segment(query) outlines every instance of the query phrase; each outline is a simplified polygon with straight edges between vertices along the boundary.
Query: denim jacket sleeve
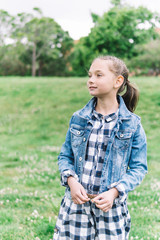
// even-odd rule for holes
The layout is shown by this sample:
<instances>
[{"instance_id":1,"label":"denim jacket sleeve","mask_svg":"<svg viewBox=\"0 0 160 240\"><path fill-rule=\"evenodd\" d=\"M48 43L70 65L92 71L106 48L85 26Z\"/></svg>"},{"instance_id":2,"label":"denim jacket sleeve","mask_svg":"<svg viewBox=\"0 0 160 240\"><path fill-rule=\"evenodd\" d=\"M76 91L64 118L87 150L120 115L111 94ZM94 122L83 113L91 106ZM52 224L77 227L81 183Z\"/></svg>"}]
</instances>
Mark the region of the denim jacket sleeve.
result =
<instances>
[{"instance_id":1,"label":"denim jacket sleeve","mask_svg":"<svg viewBox=\"0 0 160 240\"><path fill-rule=\"evenodd\" d=\"M58 157L58 160L59 170L61 174L65 171L70 170L73 172L75 172L74 165L74 158L72 149L71 144L71 134L69 128L68 130L66 136L66 138L64 144L62 146L61 151ZM70 127L72 121L73 115L70 121L69 127Z\"/></svg>"},{"instance_id":2,"label":"denim jacket sleeve","mask_svg":"<svg viewBox=\"0 0 160 240\"><path fill-rule=\"evenodd\" d=\"M117 189L122 189L125 191L122 191L122 195L126 194L130 191L134 190L136 186L140 184L142 181L144 177L147 172L147 147L146 136L143 128L140 122L139 123L135 132L133 138L131 153L127 171L126 170L126 175L125 173L117 184L115 184Z\"/></svg>"},{"instance_id":3,"label":"denim jacket sleeve","mask_svg":"<svg viewBox=\"0 0 160 240\"><path fill-rule=\"evenodd\" d=\"M68 182L67 181L68 177L72 176L73 177L78 181L79 180L77 174L75 174L75 172L71 170L65 170L67 171L63 171L61 174L61 185L65 187L69 186L68 185Z\"/></svg>"}]
</instances>

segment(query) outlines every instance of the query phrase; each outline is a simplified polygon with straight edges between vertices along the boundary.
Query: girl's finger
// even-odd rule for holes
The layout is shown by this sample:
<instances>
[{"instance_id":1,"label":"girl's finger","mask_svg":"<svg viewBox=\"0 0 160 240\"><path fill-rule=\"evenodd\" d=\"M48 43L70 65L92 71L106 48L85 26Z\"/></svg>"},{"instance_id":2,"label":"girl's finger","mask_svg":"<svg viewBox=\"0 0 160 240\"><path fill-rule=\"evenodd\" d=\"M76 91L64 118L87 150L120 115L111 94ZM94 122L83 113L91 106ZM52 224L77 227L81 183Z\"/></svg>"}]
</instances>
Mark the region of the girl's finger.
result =
<instances>
[{"instance_id":1,"label":"girl's finger","mask_svg":"<svg viewBox=\"0 0 160 240\"><path fill-rule=\"evenodd\" d=\"M84 204L85 202L80 199L77 199L77 204Z\"/></svg>"},{"instance_id":2,"label":"girl's finger","mask_svg":"<svg viewBox=\"0 0 160 240\"><path fill-rule=\"evenodd\" d=\"M110 206L102 205L104 206L99 205L99 206L96 205L98 208L105 212L109 211L111 208Z\"/></svg>"},{"instance_id":3,"label":"girl's finger","mask_svg":"<svg viewBox=\"0 0 160 240\"><path fill-rule=\"evenodd\" d=\"M75 196L73 200L74 203L77 204L82 204L86 202L87 201L83 201L80 197L79 195L77 196Z\"/></svg>"},{"instance_id":4,"label":"girl's finger","mask_svg":"<svg viewBox=\"0 0 160 240\"><path fill-rule=\"evenodd\" d=\"M82 195L81 191L77 192L75 195L74 193L74 197L73 195L74 199L80 200L81 201L86 202L87 199Z\"/></svg>"},{"instance_id":5,"label":"girl's finger","mask_svg":"<svg viewBox=\"0 0 160 240\"><path fill-rule=\"evenodd\" d=\"M85 202L89 200L88 196L86 197L84 196L80 193L78 196L78 197L81 201Z\"/></svg>"},{"instance_id":6,"label":"girl's finger","mask_svg":"<svg viewBox=\"0 0 160 240\"><path fill-rule=\"evenodd\" d=\"M97 200L93 199L93 202L100 205L103 204L107 203L105 199L101 199Z\"/></svg>"},{"instance_id":7,"label":"girl's finger","mask_svg":"<svg viewBox=\"0 0 160 240\"><path fill-rule=\"evenodd\" d=\"M101 209L107 208L109 206L105 204L102 205L96 204L96 208L97 207Z\"/></svg>"},{"instance_id":8,"label":"girl's finger","mask_svg":"<svg viewBox=\"0 0 160 240\"><path fill-rule=\"evenodd\" d=\"M84 188L81 188L81 194L87 199L89 199Z\"/></svg>"},{"instance_id":9,"label":"girl's finger","mask_svg":"<svg viewBox=\"0 0 160 240\"><path fill-rule=\"evenodd\" d=\"M107 212L111 209L110 208L106 208L101 211Z\"/></svg>"},{"instance_id":10,"label":"girl's finger","mask_svg":"<svg viewBox=\"0 0 160 240\"><path fill-rule=\"evenodd\" d=\"M104 198L100 195L96 196L95 199L94 197L92 201L96 202L97 201L102 199Z\"/></svg>"}]
</instances>

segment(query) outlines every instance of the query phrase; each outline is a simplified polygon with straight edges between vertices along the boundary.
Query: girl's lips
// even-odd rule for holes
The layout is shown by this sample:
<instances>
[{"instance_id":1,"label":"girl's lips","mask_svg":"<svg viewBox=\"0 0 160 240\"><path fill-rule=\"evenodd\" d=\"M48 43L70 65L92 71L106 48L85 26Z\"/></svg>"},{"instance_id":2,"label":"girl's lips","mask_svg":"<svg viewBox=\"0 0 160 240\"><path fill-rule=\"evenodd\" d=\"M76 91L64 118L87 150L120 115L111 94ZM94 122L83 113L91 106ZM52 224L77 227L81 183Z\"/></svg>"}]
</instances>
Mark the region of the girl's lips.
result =
<instances>
[{"instance_id":1,"label":"girl's lips","mask_svg":"<svg viewBox=\"0 0 160 240\"><path fill-rule=\"evenodd\" d=\"M97 88L95 87L89 87L90 90L95 89Z\"/></svg>"}]
</instances>

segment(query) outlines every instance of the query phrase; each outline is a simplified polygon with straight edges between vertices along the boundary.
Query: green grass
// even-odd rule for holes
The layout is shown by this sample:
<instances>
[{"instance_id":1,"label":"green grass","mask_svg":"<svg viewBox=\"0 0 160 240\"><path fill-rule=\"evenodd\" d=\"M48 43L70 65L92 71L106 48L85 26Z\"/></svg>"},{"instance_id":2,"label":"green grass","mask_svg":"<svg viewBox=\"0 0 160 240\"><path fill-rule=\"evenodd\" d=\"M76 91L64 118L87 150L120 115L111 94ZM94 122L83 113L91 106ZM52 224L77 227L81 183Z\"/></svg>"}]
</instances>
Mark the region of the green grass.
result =
<instances>
[{"instance_id":1,"label":"green grass","mask_svg":"<svg viewBox=\"0 0 160 240\"><path fill-rule=\"evenodd\" d=\"M22 239L29 240L35 239L46 240L52 239L53 232L60 204L61 199L64 193L64 188L60 186L60 179L57 162L57 157L61 146L64 140L70 118L73 112L84 106L90 98L86 86L87 78L35 78L8 77L0 79L0 134L1 138L0 145L0 240L18 240ZM128 205L132 219L132 229L130 235L130 239L160 239L160 153L159 149L160 137L159 131L160 127L160 78L150 77L131 78L131 81L137 84L141 93L139 104L137 108L136 113L141 116L143 125L147 135L148 145L148 158L149 172L140 186L134 191L129 194Z\"/></svg>"}]
</instances>

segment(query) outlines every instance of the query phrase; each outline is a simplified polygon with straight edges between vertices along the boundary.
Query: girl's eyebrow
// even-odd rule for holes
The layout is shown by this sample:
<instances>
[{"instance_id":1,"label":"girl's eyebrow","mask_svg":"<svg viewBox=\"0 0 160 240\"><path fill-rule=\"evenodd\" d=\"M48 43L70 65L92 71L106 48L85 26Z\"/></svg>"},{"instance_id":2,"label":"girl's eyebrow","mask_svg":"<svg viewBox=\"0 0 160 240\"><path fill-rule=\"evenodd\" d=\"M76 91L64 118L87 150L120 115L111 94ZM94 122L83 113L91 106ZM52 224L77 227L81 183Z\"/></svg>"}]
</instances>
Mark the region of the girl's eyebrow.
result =
<instances>
[{"instance_id":1,"label":"girl's eyebrow","mask_svg":"<svg viewBox=\"0 0 160 240\"><path fill-rule=\"evenodd\" d=\"M102 70L95 70L94 73L102 72ZM88 74L93 72L89 71L88 70Z\"/></svg>"}]
</instances>

